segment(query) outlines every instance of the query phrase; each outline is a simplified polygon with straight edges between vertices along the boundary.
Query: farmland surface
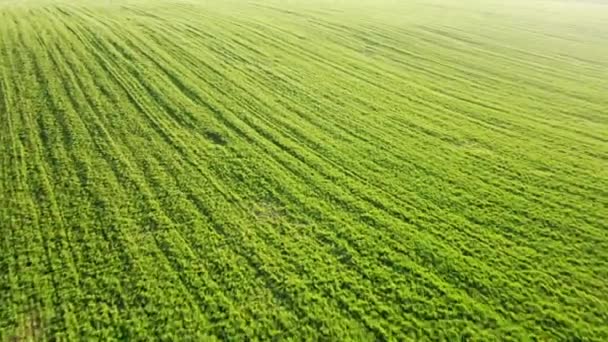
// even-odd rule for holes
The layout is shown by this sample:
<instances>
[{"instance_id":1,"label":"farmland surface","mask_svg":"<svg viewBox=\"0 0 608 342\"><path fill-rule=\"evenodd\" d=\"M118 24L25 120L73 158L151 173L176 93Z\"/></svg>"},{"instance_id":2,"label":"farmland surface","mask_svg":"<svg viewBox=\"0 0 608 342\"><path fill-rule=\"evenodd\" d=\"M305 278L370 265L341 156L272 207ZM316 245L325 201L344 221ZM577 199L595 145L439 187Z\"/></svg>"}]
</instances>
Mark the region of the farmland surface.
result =
<instances>
[{"instance_id":1,"label":"farmland surface","mask_svg":"<svg viewBox=\"0 0 608 342\"><path fill-rule=\"evenodd\" d=\"M0 341L43 340L290 340L530 340L608 340L608 3L600 1L301 0L99 1L0 1Z\"/></svg>"}]
</instances>

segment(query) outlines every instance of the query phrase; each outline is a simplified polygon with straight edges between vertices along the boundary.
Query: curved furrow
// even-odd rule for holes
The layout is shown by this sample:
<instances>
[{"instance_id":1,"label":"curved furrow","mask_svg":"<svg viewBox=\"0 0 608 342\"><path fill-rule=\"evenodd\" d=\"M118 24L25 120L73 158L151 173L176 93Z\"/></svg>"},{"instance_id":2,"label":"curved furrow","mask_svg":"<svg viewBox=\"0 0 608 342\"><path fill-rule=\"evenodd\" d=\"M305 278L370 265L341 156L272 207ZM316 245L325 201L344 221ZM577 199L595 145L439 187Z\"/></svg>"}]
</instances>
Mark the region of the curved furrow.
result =
<instances>
[{"instance_id":1,"label":"curved furrow","mask_svg":"<svg viewBox=\"0 0 608 342\"><path fill-rule=\"evenodd\" d=\"M605 105L599 58L603 50L602 11L588 4L552 3L544 16L537 0L501 6L497 3L399 3L364 0L354 3L255 1L184 2L168 0L140 2L71 3L63 0L0 3L0 241L0 269L0 339L197 339L454 340L472 338L603 339L607 320L605 219L606 189Z\"/></svg>"}]
</instances>

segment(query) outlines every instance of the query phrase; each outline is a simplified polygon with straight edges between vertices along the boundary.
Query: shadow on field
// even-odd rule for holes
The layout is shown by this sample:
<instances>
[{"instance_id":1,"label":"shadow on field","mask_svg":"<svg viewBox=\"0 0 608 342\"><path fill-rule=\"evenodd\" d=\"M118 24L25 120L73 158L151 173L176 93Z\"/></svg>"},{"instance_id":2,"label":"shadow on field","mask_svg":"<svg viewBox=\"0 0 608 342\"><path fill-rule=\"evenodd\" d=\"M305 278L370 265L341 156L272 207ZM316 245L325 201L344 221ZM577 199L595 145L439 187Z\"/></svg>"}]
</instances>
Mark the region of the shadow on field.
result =
<instances>
[{"instance_id":1,"label":"shadow on field","mask_svg":"<svg viewBox=\"0 0 608 342\"><path fill-rule=\"evenodd\" d=\"M204 135L214 143L222 146L227 144L227 140L224 137L224 136L217 132L211 131L206 131Z\"/></svg>"}]
</instances>

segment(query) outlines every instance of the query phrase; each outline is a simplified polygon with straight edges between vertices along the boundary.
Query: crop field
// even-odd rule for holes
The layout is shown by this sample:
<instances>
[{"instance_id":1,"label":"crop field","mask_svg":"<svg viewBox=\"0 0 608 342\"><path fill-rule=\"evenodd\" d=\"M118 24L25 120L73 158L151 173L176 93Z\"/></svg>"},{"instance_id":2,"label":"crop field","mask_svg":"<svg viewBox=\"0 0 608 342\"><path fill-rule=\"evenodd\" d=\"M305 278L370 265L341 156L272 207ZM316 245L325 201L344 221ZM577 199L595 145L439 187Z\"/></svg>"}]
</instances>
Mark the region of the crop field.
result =
<instances>
[{"instance_id":1,"label":"crop field","mask_svg":"<svg viewBox=\"0 0 608 342\"><path fill-rule=\"evenodd\" d=\"M55 340L199 341L214 340L481 340L608 341L608 2L584 0L463 0L307 0L91 1L0 0L0 341Z\"/></svg>"}]
</instances>

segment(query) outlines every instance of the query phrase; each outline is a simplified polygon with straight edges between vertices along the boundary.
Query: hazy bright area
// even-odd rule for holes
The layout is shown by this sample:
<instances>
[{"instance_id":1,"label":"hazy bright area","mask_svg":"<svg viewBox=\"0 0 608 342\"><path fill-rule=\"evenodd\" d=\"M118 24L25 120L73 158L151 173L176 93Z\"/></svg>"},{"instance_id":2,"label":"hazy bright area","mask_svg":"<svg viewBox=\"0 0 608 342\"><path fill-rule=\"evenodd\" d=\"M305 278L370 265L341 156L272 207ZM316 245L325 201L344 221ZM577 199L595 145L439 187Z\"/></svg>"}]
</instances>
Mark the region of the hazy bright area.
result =
<instances>
[{"instance_id":1,"label":"hazy bright area","mask_svg":"<svg viewBox=\"0 0 608 342\"><path fill-rule=\"evenodd\" d=\"M47 340L203 341L210 340L351 340L608 341L608 1L475 0L409 1L366 0L34 1L0 0L0 341Z\"/></svg>"}]
</instances>

